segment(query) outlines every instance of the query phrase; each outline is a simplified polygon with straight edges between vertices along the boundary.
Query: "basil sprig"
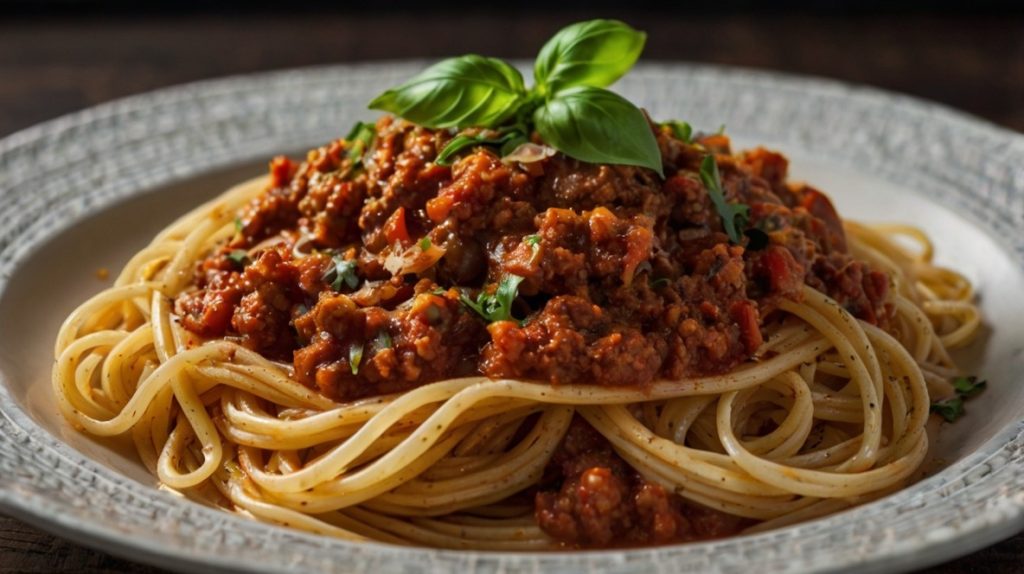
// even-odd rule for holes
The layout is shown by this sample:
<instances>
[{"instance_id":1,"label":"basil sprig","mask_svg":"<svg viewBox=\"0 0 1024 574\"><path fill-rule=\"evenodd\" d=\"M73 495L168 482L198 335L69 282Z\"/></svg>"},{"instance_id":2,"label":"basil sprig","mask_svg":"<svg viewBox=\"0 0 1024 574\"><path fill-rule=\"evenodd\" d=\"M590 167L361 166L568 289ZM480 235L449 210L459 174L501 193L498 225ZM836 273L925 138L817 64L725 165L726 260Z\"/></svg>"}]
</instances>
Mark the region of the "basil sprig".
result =
<instances>
[{"instance_id":1,"label":"basil sprig","mask_svg":"<svg viewBox=\"0 0 1024 574\"><path fill-rule=\"evenodd\" d=\"M617 80L633 66L642 51L646 35L616 20L592 20L571 25L561 30L544 45L536 61L533 87L527 90L521 75L514 67L498 59L469 55L444 60L430 67L404 84L384 92L369 104L370 108L389 112L413 122L430 128L503 128L505 149L524 141L535 127L547 144L580 161L642 166L663 174L661 155L653 132L644 113L627 100L603 88ZM441 153L441 162L447 162L456 153L475 144L496 142L473 141L467 138L453 140Z\"/></svg>"}]
</instances>

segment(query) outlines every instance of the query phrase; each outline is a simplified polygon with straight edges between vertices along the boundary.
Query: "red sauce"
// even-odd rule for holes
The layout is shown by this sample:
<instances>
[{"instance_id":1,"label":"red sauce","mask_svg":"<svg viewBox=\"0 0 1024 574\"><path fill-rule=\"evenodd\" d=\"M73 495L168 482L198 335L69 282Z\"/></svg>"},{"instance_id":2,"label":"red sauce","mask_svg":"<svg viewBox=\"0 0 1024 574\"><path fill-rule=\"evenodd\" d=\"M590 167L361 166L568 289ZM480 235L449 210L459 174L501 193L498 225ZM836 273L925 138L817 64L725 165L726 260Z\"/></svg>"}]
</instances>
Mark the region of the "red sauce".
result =
<instances>
[{"instance_id":1,"label":"red sauce","mask_svg":"<svg viewBox=\"0 0 1024 574\"><path fill-rule=\"evenodd\" d=\"M554 487L542 489L535 497L535 516L540 527L549 535L563 544L573 547L620 547L694 541L734 535L752 522L685 501L658 484L645 479L616 454L609 443L582 419L576 418L548 466L545 482Z\"/></svg>"},{"instance_id":2,"label":"red sauce","mask_svg":"<svg viewBox=\"0 0 1024 574\"><path fill-rule=\"evenodd\" d=\"M667 178L637 167L585 164L559 154L530 165L506 165L487 147L473 150L449 168L431 161L451 135L384 117L378 124L378 137L359 169L354 169L341 140L311 151L302 163L279 157L271 163L269 188L241 214L241 233L197 267L194 290L179 297L176 308L187 328L205 337L231 336L270 358L293 361L299 379L341 400L404 390L439 379L466 374L528 378L559 384L578 382L642 386L655 379L725 372L747 359L762 341L761 327L771 318L778 297L799 298L802 283L828 293L859 318L884 324L892 312L885 275L848 256L840 219L826 196L811 187L786 183L787 160L763 148L730 156L727 137L710 135L699 148L658 131ZM751 206L751 225L767 232L770 245L757 251L730 244L696 170L707 149L716 150L726 198ZM514 308L515 321L488 322L459 302L460 292L493 291L503 276L523 276ZM417 272L394 276L384 267L389 257L410 249L425 236L445 254ZM354 260L356 287L327 280L334 256ZM281 245L254 249L241 265L227 256L277 236ZM295 242L312 255L295 257Z\"/></svg>"},{"instance_id":3,"label":"red sauce","mask_svg":"<svg viewBox=\"0 0 1024 574\"><path fill-rule=\"evenodd\" d=\"M732 155L725 135L708 136L694 144L674 139L667 130L655 129L667 177L640 167L585 164L559 154L531 164L506 164L489 148L472 149L448 168L432 161L452 135L385 117L378 122L376 140L357 167L341 140L311 151L303 163L277 157L270 165L270 186L240 214L240 232L196 267L195 288L178 297L175 308L187 328L204 337L231 337L269 358L293 362L297 379L340 401L403 391L437 380L471 374L532 379L552 384L646 385L657 379L723 373L746 361L763 341L762 327L776 317L779 298L799 299L804 283L826 293L859 318L885 326L893 314L886 275L849 256L841 221L826 195L810 187L787 182L787 159L764 148ZM712 537L736 531L735 519L687 503L635 473L584 423L576 423L552 464L548 485L536 498L538 524L556 539L575 546L647 544ZM731 244L697 172L707 152L716 152L726 198L750 206L750 225L766 233L769 244L757 250ZM512 305L513 320L488 322L459 299L493 292L504 277L523 277ZM335 270L339 260L349 267L343 277Z\"/></svg>"}]
</instances>

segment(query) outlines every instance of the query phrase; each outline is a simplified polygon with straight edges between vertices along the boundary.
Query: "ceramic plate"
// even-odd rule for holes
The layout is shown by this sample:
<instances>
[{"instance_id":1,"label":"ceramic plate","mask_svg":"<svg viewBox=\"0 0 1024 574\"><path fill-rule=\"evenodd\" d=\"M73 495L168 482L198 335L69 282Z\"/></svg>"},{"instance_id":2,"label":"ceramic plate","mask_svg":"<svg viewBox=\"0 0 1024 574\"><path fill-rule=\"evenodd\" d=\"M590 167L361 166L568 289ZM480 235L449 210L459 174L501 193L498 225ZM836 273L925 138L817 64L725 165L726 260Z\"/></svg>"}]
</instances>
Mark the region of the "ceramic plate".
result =
<instances>
[{"instance_id":1,"label":"ceramic plate","mask_svg":"<svg viewBox=\"0 0 1024 574\"><path fill-rule=\"evenodd\" d=\"M960 360L990 381L988 391L968 404L968 416L945 429L934 451L945 467L926 480L882 500L823 519L767 533L704 543L622 551L520 554L399 548L375 543L354 544L261 523L205 507L160 489L127 450L74 433L57 414L49 383L53 342L59 323L76 304L107 285L96 276L100 267L115 271L172 219L237 182L261 173L273 154L298 153L344 134L355 120L375 117L364 106L372 96L418 71L423 65L411 63L307 69L197 83L117 101L37 126L0 142L0 508L55 533L127 557L178 570L424 572L728 572L899 571L947 560L1009 536L1024 527L1024 230L1024 137L949 110L905 97L830 82L738 70L666 64L638 66L616 89L660 118L679 118L710 131L724 123L739 147L764 144L788 154L794 174L833 194L841 214L866 220L911 222L924 228L936 241L940 262L959 267L977 284L987 332Z\"/></svg>"}]
</instances>

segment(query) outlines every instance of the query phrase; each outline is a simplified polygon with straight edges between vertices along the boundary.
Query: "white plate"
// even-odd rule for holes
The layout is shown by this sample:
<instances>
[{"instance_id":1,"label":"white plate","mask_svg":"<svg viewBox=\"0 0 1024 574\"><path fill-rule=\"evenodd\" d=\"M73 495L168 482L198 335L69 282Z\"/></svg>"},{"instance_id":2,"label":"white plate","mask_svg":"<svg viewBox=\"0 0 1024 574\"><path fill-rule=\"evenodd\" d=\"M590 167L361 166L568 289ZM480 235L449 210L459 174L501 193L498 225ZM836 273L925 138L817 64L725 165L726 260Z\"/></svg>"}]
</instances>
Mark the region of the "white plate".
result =
<instances>
[{"instance_id":1,"label":"white plate","mask_svg":"<svg viewBox=\"0 0 1024 574\"><path fill-rule=\"evenodd\" d=\"M948 466L936 475L885 499L827 518L767 533L712 542L639 550L537 554L479 553L393 547L376 543L354 544L260 523L208 508L161 490L126 450L90 439L69 429L56 412L49 386L53 339L61 319L79 302L105 285L93 275L102 266L114 272L159 229L188 209L236 182L261 172L271 155L302 151L344 134L354 120L374 117L364 106L373 95L415 73L418 63L310 69L202 82L118 101L31 128L0 142L0 508L44 528L114 553L171 568L266 571L479 572L619 572L816 572L872 569L894 571L945 561L1010 535L1024 527L1024 203L1024 137L931 104L868 89L748 71L678 65L639 66L616 89L660 118L679 117L707 130L724 123L738 144L773 146L790 156L793 174L831 193L844 217L917 223L934 236L941 261L963 268L978 287L988 328L984 342L969 349L965 360L990 382L988 391L968 404L968 416L945 430L935 450Z\"/></svg>"}]
</instances>

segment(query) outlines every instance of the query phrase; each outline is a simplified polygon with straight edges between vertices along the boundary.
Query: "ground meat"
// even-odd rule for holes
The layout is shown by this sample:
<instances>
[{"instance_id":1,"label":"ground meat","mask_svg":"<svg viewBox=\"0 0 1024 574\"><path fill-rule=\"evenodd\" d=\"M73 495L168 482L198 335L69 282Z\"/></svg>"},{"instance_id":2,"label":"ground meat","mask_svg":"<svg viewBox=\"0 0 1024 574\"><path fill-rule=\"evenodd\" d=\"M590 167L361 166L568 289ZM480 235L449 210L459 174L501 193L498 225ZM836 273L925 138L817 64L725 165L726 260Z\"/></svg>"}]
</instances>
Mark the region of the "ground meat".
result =
<instances>
[{"instance_id":1,"label":"ground meat","mask_svg":"<svg viewBox=\"0 0 1024 574\"><path fill-rule=\"evenodd\" d=\"M540 527L559 543L575 547L599 547L661 544L702 539L734 534L744 525L740 520L684 501L659 485L644 478L615 453L610 444L582 419L577 416L550 463L543 481L549 486L537 493L535 499L535 516Z\"/></svg>"},{"instance_id":2,"label":"ground meat","mask_svg":"<svg viewBox=\"0 0 1024 574\"><path fill-rule=\"evenodd\" d=\"M481 370L491 377L511 377L541 379L556 384L566 384L585 380L608 385L630 385L650 381L657 373L663 361L666 343L654 335L645 335L637 328L617 323L599 307L582 298L573 296L559 296L549 301L541 312L522 328L512 321L495 322L490 325L491 342L483 349Z\"/></svg>"},{"instance_id":3,"label":"ground meat","mask_svg":"<svg viewBox=\"0 0 1024 574\"><path fill-rule=\"evenodd\" d=\"M384 117L377 123L375 140L363 154L353 152L353 143L340 139L310 152L302 163L279 157L271 163L269 187L239 214L239 231L196 267L194 287L178 297L175 308L185 327L204 337L230 336L271 358L293 361L298 379L339 400L400 391L461 374L528 378L555 384L647 385L656 380L725 372L746 361L763 341L762 326L777 312L780 299L799 300L805 284L827 293L860 319L885 326L894 313L886 275L849 256L841 221L827 197L815 188L787 183L787 159L763 148L732 155L726 135L712 134L691 142L674 139L668 129L653 127L666 169L665 178L640 167L587 164L559 154L528 164L502 162L494 146L467 147L447 166L434 159L455 134ZM754 249L731 244L698 170L707 153L715 153L726 200L749 206L748 228L767 236L767 245ZM617 479L596 473L590 479L614 486Z\"/></svg>"}]
</instances>

